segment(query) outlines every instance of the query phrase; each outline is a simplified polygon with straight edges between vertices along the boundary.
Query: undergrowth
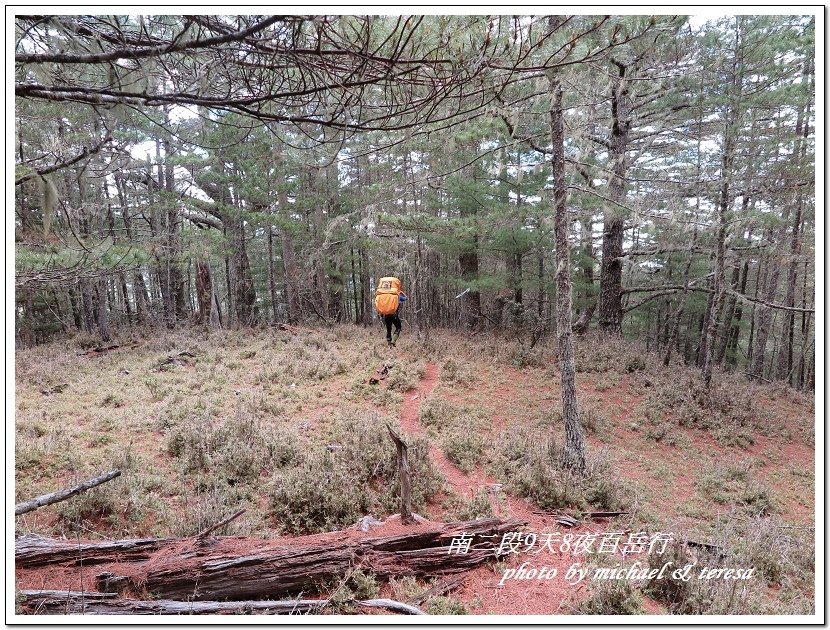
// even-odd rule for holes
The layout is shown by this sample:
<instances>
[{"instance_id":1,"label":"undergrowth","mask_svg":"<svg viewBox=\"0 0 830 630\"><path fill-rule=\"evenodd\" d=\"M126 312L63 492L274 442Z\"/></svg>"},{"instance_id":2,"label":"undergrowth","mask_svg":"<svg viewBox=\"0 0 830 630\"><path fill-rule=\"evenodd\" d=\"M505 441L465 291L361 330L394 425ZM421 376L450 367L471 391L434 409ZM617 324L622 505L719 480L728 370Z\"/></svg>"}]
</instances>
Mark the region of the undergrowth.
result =
<instances>
[{"instance_id":1,"label":"undergrowth","mask_svg":"<svg viewBox=\"0 0 830 630\"><path fill-rule=\"evenodd\" d=\"M547 510L570 508L582 511L590 506L602 510L619 510L625 507L630 500L628 488L614 474L605 450L587 452L584 475L573 472L566 464L565 449L552 438L552 425L559 421L552 415L535 427L518 426L501 432L494 442L494 449L489 453L488 469L497 478L505 482L507 491L531 500L540 507Z\"/></svg>"},{"instance_id":2,"label":"undergrowth","mask_svg":"<svg viewBox=\"0 0 830 630\"><path fill-rule=\"evenodd\" d=\"M355 410L341 410L330 417L324 428L327 440L325 445L311 445L305 449L295 466L274 472L269 491L269 512L281 528L293 533L321 532L350 525L366 514L391 514L399 509L400 484L396 448L387 433L384 419L375 413ZM407 441L412 483L412 507L415 512L424 507L427 499L439 489L443 480L429 458L427 444L424 439L402 437Z\"/></svg>"}]
</instances>

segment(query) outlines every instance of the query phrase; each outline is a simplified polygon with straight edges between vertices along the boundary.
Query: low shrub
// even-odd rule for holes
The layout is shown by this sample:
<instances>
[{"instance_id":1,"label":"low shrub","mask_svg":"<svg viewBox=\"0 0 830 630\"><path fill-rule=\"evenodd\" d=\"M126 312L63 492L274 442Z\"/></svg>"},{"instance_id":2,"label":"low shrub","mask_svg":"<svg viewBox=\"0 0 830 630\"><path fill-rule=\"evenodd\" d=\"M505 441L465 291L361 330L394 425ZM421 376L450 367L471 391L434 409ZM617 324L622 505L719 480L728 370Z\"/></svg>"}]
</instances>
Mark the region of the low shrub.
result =
<instances>
[{"instance_id":1,"label":"low shrub","mask_svg":"<svg viewBox=\"0 0 830 630\"><path fill-rule=\"evenodd\" d=\"M644 402L645 406L669 411L673 421L681 426L705 430L711 433L716 440L726 446L746 447L753 444L755 433L767 433L776 430L768 415L759 405L751 387L739 377L722 375L707 388L697 373L690 370L685 373L685 378L668 377L654 378L657 384L646 396Z\"/></svg>"},{"instance_id":2,"label":"low shrub","mask_svg":"<svg viewBox=\"0 0 830 630\"><path fill-rule=\"evenodd\" d=\"M455 495L445 501L442 505L446 512L446 518L462 521L474 520L481 518L490 517L494 515L489 492L485 489L481 489L469 499L464 499Z\"/></svg>"},{"instance_id":3,"label":"low shrub","mask_svg":"<svg viewBox=\"0 0 830 630\"><path fill-rule=\"evenodd\" d=\"M268 422L255 416L252 410L240 407L232 417L217 421L206 414L192 414L182 422L168 429L167 436L167 452L180 460L185 473L213 471L223 475L229 482L249 481L257 479L264 473L290 465L296 460L305 440L294 430L279 426L280 420Z\"/></svg>"},{"instance_id":4,"label":"low shrub","mask_svg":"<svg viewBox=\"0 0 830 630\"><path fill-rule=\"evenodd\" d=\"M495 449L490 453L489 469L498 478L504 481L508 491L531 500L543 509L551 510L565 508L586 509L589 505L602 510L619 510L629 502L629 491L613 473L605 450L587 454L584 475L574 473L566 463L567 459L563 448L551 437L539 436L540 432L550 434L550 427L541 427L536 431L527 427L518 427L501 433L495 441Z\"/></svg>"},{"instance_id":5,"label":"low shrub","mask_svg":"<svg viewBox=\"0 0 830 630\"><path fill-rule=\"evenodd\" d=\"M736 464L729 463L717 465L713 468L703 472L696 481L696 485L702 495L719 504L732 504L740 507L746 512L755 516L763 516L771 514L774 510L774 502L772 498L770 489L763 483L753 479L751 463L744 462Z\"/></svg>"},{"instance_id":6,"label":"low shrub","mask_svg":"<svg viewBox=\"0 0 830 630\"><path fill-rule=\"evenodd\" d=\"M645 614L640 593L627 581L605 580L603 581L595 581L589 598L581 601L573 609L574 614L591 615L634 615Z\"/></svg>"},{"instance_id":7,"label":"low shrub","mask_svg":"<svg viewBox=\"0 0 830 630\"><path fill-rule=\"evenodd\" d=\"M354 410L336 413L324 428L330 443L326 446L309 446L295 467L277 471L272 478L269 505L270 515L285 529L294 533L319 532L350 525L366 514L391 514L399 509L400 484L396 448L389 438L383 420L376 414ZM428 445L424 440L403 437L407 441L412 483L412 508L416 511L424 507L428 498L438 490L443 480L428 457Z\"/></svg>"},{"instance_id":8,"label":"low shrub","mask_svg":"<svg viewBox=\"0 0 830 630\"><path fill-rule=\"evenodd\" d=\"M465 615L469 614L463 603L457 600L443 596L433 596L428 599L425 606L427 614L434 615Z\"/></svg>"},{"instance_id":9,"label":"low shrub","mask_svg":"<svg viewBox=\"0 0 830 630\"><path fill-rule=\"evenodd\" d=\"M432 395L422 403L419 413L420 421L433 434L437 436L437 440L448 459L462 470L469 473L481 461L487 445L487 435L489 427L489 420L481 410L465 406L456 406L439 396Z\"/></svg>"}]
</instances>

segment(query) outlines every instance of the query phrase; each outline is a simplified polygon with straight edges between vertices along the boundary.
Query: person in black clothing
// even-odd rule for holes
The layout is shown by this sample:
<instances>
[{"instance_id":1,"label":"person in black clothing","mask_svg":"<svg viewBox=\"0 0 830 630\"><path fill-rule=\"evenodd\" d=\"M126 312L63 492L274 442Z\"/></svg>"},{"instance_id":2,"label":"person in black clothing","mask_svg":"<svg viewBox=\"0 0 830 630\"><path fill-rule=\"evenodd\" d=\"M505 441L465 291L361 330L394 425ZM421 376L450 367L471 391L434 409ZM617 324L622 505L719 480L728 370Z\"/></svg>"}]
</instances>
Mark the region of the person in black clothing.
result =
<instances>
[{"instance_id":1,"label":"person in black clothing","mask_svg":"<svg viewBox=\"0 0 830 630\"><path fill-rule=\"evenodd\" d=\"M407 296L401 291L398 296L399 300L399 305L397 310L392 314L384 315L383 320L386 327L386 338L389 346L394 347L401 331L402 326L398 311L400 308L400 303L406 300ZM394 337L392 333L392 328L393 324L395 328Z\"/></svg>"}]
</instances>

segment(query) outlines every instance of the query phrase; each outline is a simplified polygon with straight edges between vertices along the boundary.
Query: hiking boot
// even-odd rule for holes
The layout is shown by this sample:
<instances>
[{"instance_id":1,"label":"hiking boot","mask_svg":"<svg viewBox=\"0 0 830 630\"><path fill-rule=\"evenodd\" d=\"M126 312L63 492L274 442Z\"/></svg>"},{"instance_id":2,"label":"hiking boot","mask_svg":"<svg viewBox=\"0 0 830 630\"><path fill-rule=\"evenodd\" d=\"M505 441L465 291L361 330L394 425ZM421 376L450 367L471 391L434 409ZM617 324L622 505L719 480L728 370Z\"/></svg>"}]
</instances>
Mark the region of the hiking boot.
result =
<instances>
[{"instance_id":1,"label":"hiking boot","mask_svg":"<svg viewBox=\"0 0 830 630\"><path fill-rule=\"evenodd\" d=\"M395 346L397 340L400 334L399 330L398 332L395 332L390 342L392 346Z\"/></svg>"}]
</instances>

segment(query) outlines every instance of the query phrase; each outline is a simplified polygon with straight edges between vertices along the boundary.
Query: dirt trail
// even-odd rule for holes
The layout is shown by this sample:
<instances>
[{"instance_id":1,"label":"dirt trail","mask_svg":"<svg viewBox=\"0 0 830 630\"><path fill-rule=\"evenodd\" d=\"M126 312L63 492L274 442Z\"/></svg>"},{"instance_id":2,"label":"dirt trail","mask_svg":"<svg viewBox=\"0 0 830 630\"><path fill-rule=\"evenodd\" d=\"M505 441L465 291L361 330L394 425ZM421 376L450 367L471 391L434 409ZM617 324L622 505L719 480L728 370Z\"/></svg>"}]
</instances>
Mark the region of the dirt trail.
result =
<instances>
[{"instance_id":1,"label":"dirt trail","mask_svg":"<svg viewBox=\"0 0 830 630\"><path fill-rule=\"evenodd\" d=\"M482 489L489 490L498 489L500 485L498 481L485 473L479 466L473 473L466 473L450 462L438 446L430 441L429 451L431 459L441 473L447 480L449 487L462 498L469 499ZM438 367L430 362L426 367L425 375L415 390L406 393L400 419L401 428L409 434L418 437L427 437L419 419L420 405L431 393L438 381ZM533 508L524 500L508 496L505 503L500 505L491 499L496 515L503 517L518 517L530 520L539 517L533 514Z\"/></svg>"},{"instance_id":2,"label":"dirt trail","mask_svg":"<svg viewBox=\"0 0 830 630\"><path fill-rule=\"evenodd\" d=\"M506 555L500 566L476 568L470 572L463 585L452 594L470 606L469 611L474 614L489 613L516 615L529 614L566 614L571 602L586 597L588 589L581 585L576 587L569 585L563 578L565 572L573 562L584 561L583 557L560 552L554 543L554 550L542 548L541 542L539 546L527 553ZM504 518L517 517L528 521L524 533L536 535L540 541L550 535L557 541L562 534L578 535L582 533L603 531L603 523L593 523L563 530L552 517L537 513L538 509L522 498L509 496L501 492L499 500L494 500L495 494L490 494L490 500L495 514ZM429 451L433 462L446 479L451 490L465 499L472 498L481 488L490 489L500 487L498 481L478 467L473 473L467 474L449 461L437 445L430 443ZM419 420L420 405L431 393L438 381L438 367L431 363L426 366L426 374L416 388L406 393L400 419L401 428L411 436L428 437ZM524 561L528 568L556 568L558 575L555 579L502 580L504 569L517 567ZM440 520L446 520L440 506L431 505L432 512L439 512Z\"/></svg>"}]
</instances>

